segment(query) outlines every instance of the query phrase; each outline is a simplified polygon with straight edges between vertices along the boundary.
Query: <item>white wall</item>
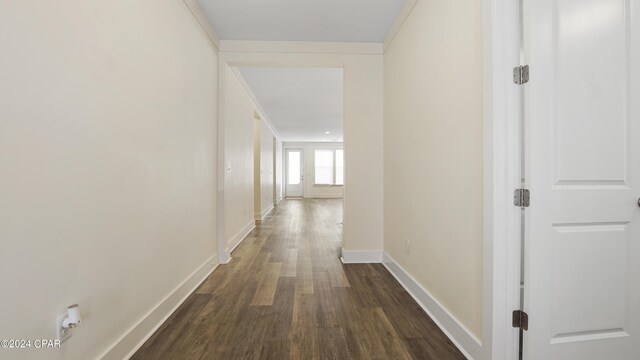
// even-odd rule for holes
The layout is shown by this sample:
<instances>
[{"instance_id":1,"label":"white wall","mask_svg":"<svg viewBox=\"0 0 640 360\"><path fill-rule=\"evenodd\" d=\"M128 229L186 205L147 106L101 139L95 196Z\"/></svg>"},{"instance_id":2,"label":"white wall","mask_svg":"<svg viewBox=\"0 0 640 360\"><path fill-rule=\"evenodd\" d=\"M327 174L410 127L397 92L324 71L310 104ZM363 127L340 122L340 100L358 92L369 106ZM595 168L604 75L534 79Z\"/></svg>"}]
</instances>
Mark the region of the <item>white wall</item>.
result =
<instances>
[{"instance_id":1,"label":"white wall","mask_svg":"<svg viewBox=\"0 0 640 360\"><path fill-rule=\"evenodd\" d=\"M362 44L358 46L338 44L333 44L221 41L221 60L236 66L277 66L286 67L295 66L344 67L344 125L345 167L343 249L353 251L382 251L383 196L382 131L383 103L383 75L382 44Z\"/></svg>"},{"instance_id":2,"label":"white wall","mask_svg":"<svg viewBox=\"0 0 640 360\"><path fill-rule=\"evenodd\" d=\"M385 52L384 59L385 88L384 117L384 209L385 250L463 326L479 339L482 335L483 204L482 39L481 0L468 0L453 2L430 0L419 0ZM405 239L410 240L410 255L405 252Z\"/></svg>"},{"instance_id":3,"label":"white wall","mask_svg":"<svg viewBox=\"0 0 640 360\"><path fill-rule=\"evenodd\" d=\"M98 1L71 0L63 1L0 1L0 216L0 295L0 339L55 339L55 319L70 304L79 302L84 322L60 349L0 350L0 357L18 359L91 359L99 357L131 330L106 358L123 358L216 263L216 168L216 51L182 0Z\"/></svg>"},{"instance_id":4,"label":"white wall","mask_svg":"<svg viewBox=\"0 0 640 360\"><path fill-rule=\"evenodd\" d=\"M254 146L253 133L255 106L245 91L240 82L230 68L226 67L227 80L225 84L225 91L223 95L226 101L225 112L228 123L225 129L225 162L226 166L225 181L225 227L227 246L228 250L233 248L254 225Z\"/></svg>"},{"instance_id":5,"label":"white wall","mask_svg":"<svg viewBox=\"0 0 640 360\"><path fill-rule=\"evenodd\" d=\"M283 179L284 173L283 174L284 168L283 159L284 161L283 154L283 142L278 138L276 138L276 147L274 156L274 160L276 164L275 179L275 193L276 203L283 199Z\"/></svg>"},{"instance_id":6,"label":"white wall","mask_svg":"<svg viewBox=\"0 0 640 360\"><path fill-rule=\"evenodd\" d=\"M274 206L273 192L274 184L274 140L275 136L273 131L267 123L261 119L260 122L260 180L260 204L259 219L262 219Z\"/></svg>"},{"instance_id":7,"label":"white wall","mask_svg":"<svg viewBox=\"0 0 640 360\"><path fill-rule=\"evenodd\" d=\"M253 177L254 185L253 183L254 213L254 220L258 221L262 219L262 215L261 208L262 210L261 195L262 190L263 174L261 164L262 158L261 154L262 142L262 124L259 116L256 112L254 115L253 128L253 165L254 173Z\"/></svg>"},{"instance_id":8,"label":"white wall","mask_svg":"<svg viewBox=\"0 0 640 360\"><path fill-rule=\"evenodd\" d=\"M229 66L225 66L224 99L225 127L225 230L226 246L229 251L235 247L254 226L256 219L261 219L273 206L274 167L273 138L279 141L273 129L264 121L264 117L254 100L239 72L233 70ZM254 168L259 168L260 172L256 180L254 172ZM280 173L276 173L276 182L282 182ZM256 159L254 152L255 149L259 151ZM275 166L281 166L279 159ZM256 122L259 128L254 128ZM256 139L258 147L254 146Z\"/></svg>"},{"instance_id":9,"label":"white wall","mask_svg":"<svg viewBox=\"0 0 640 360\"><path fill-rule=\"evenodd\" d=\"M294 142L284 142L284 148L291 148L302 149L304 153L304 198L343 198L343 186L317 185L314 184L315 175L314 168L314 149L343 149L343 143L330 143L322 142L318 143L314 142L302 142L298 143Z\"/></svg>"},{"instance_id":10,"label":"white wall","mask_svg":"<svg viewBox=\"0 0 640 360\"><path fill-rule=\"evenodd\" d=\"M257 123L259 127L259 132L258 136L259 142L259 155L257 165L260 170L259 178L261 183L255 185L259 188L259 194L254 194L257 198L258 209L254 209L256 220L262 220L273 208L273 178L274 170L273 155L274 153L273 142L275 135L270 126L261 118Z\"/></svg>"}]
</instances>

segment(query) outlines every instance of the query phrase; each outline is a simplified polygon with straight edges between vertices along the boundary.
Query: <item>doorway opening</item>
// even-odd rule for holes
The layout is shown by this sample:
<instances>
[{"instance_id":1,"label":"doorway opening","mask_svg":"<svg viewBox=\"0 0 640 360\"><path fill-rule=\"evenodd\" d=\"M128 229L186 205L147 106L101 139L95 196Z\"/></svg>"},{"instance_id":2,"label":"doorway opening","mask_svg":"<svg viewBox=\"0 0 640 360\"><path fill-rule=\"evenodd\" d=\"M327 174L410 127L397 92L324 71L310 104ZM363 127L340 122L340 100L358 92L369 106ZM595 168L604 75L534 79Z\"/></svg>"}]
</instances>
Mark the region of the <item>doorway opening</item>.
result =
<instances>
[{"instance_id":1,"label":"doorway opening","mask_svg":"<svg viewBox=\"0 0 640 360\"><path fill-rule=\"evenodd\" d=\"M285 171L285 176L286 180L285 193L287 198L300 198L304 197L304 188L303 184L304 178L304 151L300 148L288 148L285 152L285 164L286 162Z\"/></svg>"},{"instance_id":2,"label":"doorway opening","mask_svg":"<svg viewBox=\"0 0 640 360\"><path fill-rule=\"evenodd\" d=\"M281 199L322 198L342 198L345 174L343 135L343 68L262 67L236 67L234 72L245 83L247 90L255 101L257 108L256 115L260 120L254 124L254 167L257 171L254 175L254 194L265 192L264 187L257 184L264 184L265 175L270 177L270 202L276 206ZM254 205L256 220L264 216L264 207L267 198L256 200ZM272 135L259 133L265 129L267 123ZM265 149L268 145L270 160L265 160ZM263 163L265 161L270 165L267 169Z\"/></svg>"},{"instance_id":3,"label":"doorway opening","mask_svg":"<svg viewBox=\"0 0 640 360\"><path fill-rule=\"evenodd\" d=\"M219 103L220 109L219 125L222 156L219 160L219 166L224 164L224 178L219 178L219 185L223 190L223 199L218 204L224 225L219 232L224 240L218 242L222 253L221 262L228 261L230 252L258 225L269 221L271 214L277 215L280 208L287 214L286 207L278 207L284 199L296 202L287 204L291 207L320 205L319 202L333 200L333 204L339 203L340 209L333 214L337 233L342 234L343 212L343 190L347 182L343 142L344 98L342 65L333 63L320 67L302 67L295 64L252 62L228 62L221 65L221 89L225 94Z\"/></svg>"}]
</instances>

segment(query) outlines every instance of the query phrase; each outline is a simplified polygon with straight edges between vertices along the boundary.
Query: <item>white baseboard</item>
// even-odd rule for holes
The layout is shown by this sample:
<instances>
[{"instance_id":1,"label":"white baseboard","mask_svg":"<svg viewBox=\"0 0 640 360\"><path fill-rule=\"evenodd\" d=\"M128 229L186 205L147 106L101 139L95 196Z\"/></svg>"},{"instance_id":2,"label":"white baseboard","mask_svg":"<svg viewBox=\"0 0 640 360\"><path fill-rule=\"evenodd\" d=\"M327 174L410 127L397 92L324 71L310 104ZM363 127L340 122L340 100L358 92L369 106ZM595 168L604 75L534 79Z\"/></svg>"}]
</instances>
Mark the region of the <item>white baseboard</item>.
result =
<instances>
[{"instance_id":1,"label":"white baseboard","mask_svg":"<svg viewBox=\"0 0 640 360\"><path fill-rule=\"evenodd\" d=\"M341 195L305 195L304 198L307 199L340 199L344 197Z\"/></svg>"},{"instance_id":2,"label":"white baseboard","mask_svg":"<svg viewBox=\"0 0 640 360\"><path fill-rule=\"evenodd\" d=\"M441 329L458 348L469 360L478 359L482 359L482 342L473 334L443 306L407 272L392 258L385 252L383 255L383 264L396 279Z\"/></svg>"},{"instance_id":3,"label":"white baseboard","mask_svg":"<svg viewBox=\"0 0 640 360\"><path fill-rule=\"evenodd\" d=\"M163 299L158 303L134 325L129 329L102 354L98 359L107 360L116 360L129 359L154 333L212 272L218 266L218 253L209 258Z\"/></svg>"},{"instance_id":4,"label":"white baseboard","mask_svg":"<svg viewBox=\"0 0 640 360\"><path fill-rule=\"evenodd\" d=\"M261 212L255 212L254 214L255 220L257 223L257 224L261 223L274 208L274 205L271 205L269 208Z\"/></svg>"},{"instance_id":5,"label":"white baseboard","mask_svg":"<svg viewBox=\"0 0 640 360\"><path fill-rule=\"evenodd\" d=\"M264 221L264 220L271 211L273 211L274 207L273 204L271 207L263 211L261 215L261 220Z\"/></svg>"},{"instance_id":6,"label":"white baseboard","mask_svg":"<svg viewBox=\"0 0 640 360\"><path fill-rule=\"evenodd\" d=\"M240 231L227 241L227 254L230 254L246 237L255 227L255 221L251 221L243 227Z\"/></svg>"},{"instance_id":7,"label":"white baseboard","mask_svg":"<svg viewBox=\"0 0 640 360\"><path fill-rule=\"evenodd\" d=\"M276 203L275 201L274 205L278 205L284 198L283 196L279 196L281 197L277 198Z\"/></svg>"},{"instance_id":8,"label":"white baseboard","mask_svg":"<svg viewBox=\"0 0 640 360\"><path fill-rule=\"evenodd\" d=\"M383 259L382 250L360 250L362 251L354 250L356 251L342 249L342 253L341 260L344 264L363 263L381 263Z\"/></svg>"}]
</instances>

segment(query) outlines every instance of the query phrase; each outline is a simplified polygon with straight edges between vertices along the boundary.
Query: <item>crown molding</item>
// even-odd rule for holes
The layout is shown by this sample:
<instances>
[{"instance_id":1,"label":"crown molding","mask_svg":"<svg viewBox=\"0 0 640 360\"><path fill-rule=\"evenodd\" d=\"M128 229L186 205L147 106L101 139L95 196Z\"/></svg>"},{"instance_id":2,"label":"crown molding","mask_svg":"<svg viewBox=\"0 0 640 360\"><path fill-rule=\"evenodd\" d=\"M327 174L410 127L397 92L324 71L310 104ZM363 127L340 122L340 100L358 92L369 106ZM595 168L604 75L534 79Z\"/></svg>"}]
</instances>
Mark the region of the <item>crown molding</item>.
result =
<instances>
[{"instance_id":1,"label":"crown molding","mask_svg":"<svg viewBox=\"0 0 640 360\"><path fill-rule=\"evenodd\" d=\"M241 52L264 53L312 53L335 54L381 55L383 52L383 43L364 43L342 42L320 42L298 41L257 41L235 40L222 40L220 43L220 51L225 52Z\"/></svg>"},{"instance_id":2,"label":"crown molding","mask_svg":"<svg viewBox=\"0 0 640 360\"><path fill-rule=\"evenodd\" d=\"M395 37L404 24L404 23L408 17L419 0L405 0L400 12L396 18L385 38L383 45L383 53L384 53Z\"/></svg>"},{"instance_id":3,"label":"crown molding","mask_svg":"<svg viewBox=\"0 0 640 360\"><path fill-rule=\"evenodd\" d=\"M220 51L220 42L219 38L212 25L197 2L196 0L183 0L183 1L190 11L216 49Z\"/></svg>"},{"instance_id":4,"label":"crown molding","mask_svg":"<svg viewBox=\"0 0 640 360\"><path fill-rule=\"evenodd\" d=\"M270 128L273 133L278 139L282 139L276 128L266 114L260 103L248 84L237 67L229 67L238 80L241 85L245 91L252 101L255 107L261 118Z\"/></svg>"}]
</instances>

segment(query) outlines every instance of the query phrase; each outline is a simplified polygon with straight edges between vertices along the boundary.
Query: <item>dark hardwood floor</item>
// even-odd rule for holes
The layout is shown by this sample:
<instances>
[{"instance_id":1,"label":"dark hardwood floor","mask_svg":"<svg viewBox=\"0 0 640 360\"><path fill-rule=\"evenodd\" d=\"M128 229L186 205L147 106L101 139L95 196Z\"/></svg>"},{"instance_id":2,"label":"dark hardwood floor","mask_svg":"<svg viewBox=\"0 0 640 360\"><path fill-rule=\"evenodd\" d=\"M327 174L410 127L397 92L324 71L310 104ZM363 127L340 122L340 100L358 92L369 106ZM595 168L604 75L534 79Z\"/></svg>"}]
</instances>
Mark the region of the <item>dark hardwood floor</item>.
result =
<instances>
[{"instance_id":1,"label":"dark hardwood floor","mask_svg":"<svg viewBox=\"0 0 640 360\"><path fill-rule=\"evenodd\" d=\"M381 264L359 264L343 265L339 260L341 236L342 200L329 199L325 200L283 200L265 221L255 229L233 253L230 264L219 266L139 350L131 359L433 359L466 359L411 297Z\"/></svg>"}]
</instances>

